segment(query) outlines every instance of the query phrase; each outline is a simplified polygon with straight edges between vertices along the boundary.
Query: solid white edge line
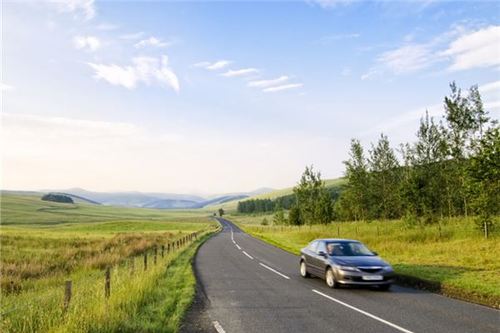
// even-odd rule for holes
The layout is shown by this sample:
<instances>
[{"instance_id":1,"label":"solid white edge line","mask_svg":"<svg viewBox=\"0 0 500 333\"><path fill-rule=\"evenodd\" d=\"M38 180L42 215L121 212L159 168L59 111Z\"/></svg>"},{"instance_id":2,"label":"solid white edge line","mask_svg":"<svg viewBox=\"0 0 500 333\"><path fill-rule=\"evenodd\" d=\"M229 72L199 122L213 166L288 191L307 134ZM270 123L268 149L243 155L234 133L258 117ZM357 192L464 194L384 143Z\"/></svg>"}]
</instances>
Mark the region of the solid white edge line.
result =
<instances>
[{"instance_id":1,"label":"solid white edge line","mask_svg":"<svg viewBox=\"0 0 500 333\"><path fill-rule=\"evenodd\" d=\"M342 305L358 312L364 315L381 322L398 330L402 332L409 333L414 333L411 331L406 329L399 326L367 312L343 302L323 293L314 289L312 291L328 299L338 303Z\"/></svg>"},{"instance_id":2,"label":"solid white edge line","mask_svg":"<svg viewBox=\"0 0 500 333\"><path fill-rule=\"evenodd\" d=\"M215 328L218 333L226 333L224 329L222 327L218 321L214 321L212 322Z\"/></svg>"},{"instance_id":3,"label":"solid white edge line","mask_svg":"<svg viewBox=\"0 0 500 333\"><path fill-rule=\"evenodd\" d=\"M242 251L247 257L253 260L254 258L245 251Z\"/></svg>"},{"instance_id":4,"label":"solid white edge line","mask_svg":"<svg viewBox=\"0 0 500 333\"><path fill-rule=\"evenodd\" d=\"M259 263L260 265L269 270L281 276L286 279L290 279L289 277L283 274L268 266L262 263Z\"/></svg>"},{"instance_id":5,"label":"solid white edge line","mask_svg":"<svg viewBox=\"0 0 500 333\"><path fill-rule=\"evenodd\" d=\"M238 249L241 250L241 247L237 244L235 244Z\"/></svg>"}]
</instances>

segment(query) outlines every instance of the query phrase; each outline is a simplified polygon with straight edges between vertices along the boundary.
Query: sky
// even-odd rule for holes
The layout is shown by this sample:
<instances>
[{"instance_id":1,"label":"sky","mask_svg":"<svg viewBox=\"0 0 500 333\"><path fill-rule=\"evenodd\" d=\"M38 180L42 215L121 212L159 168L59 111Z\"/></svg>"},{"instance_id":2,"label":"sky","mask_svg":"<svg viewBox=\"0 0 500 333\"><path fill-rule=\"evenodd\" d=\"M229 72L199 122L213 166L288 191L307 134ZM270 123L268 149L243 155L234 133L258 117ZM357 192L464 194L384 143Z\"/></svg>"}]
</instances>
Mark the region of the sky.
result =
<instances>
[{"instance_id":1,"label":"sky","mask_svg":"<svg viewBox=\"0 0 500 333\"><path fill-rule=\"evenodd\" d=\"M99 191L142 191L208 194L249 191L262 187L281 188L295 185L306 165L312 165L326 178L342 177L351 138L358 138L368 149L382 132L388 136L394 148L414 140L419 120L426 110L439 120L443 112L442 102L453 80L464 89L478 85L487 109L496 120L500 114L500 3L492 1L351 1L347 0L273 1L192 1L115 1L66 0L57 2L33 1L2 1L1 134L2 169L1 188L23 190L81 188Z\"/></svg>"}]
</instances>

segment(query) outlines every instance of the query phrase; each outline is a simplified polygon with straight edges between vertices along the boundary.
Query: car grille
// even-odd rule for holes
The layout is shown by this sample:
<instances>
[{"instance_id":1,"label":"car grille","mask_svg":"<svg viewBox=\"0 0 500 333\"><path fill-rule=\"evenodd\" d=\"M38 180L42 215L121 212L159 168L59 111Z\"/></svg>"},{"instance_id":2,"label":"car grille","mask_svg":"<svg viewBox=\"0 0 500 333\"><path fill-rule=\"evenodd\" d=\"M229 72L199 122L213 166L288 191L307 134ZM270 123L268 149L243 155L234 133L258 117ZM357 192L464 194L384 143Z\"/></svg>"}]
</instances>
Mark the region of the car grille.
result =
<instances>
[{"instance_id":1,"label":"car grille","mask_svg":"<svg viewBox=\"0 0 500 333\"><path fill-rule=\"evenodd\" d=\"M359 267L357 268L363 272L370 273L376 273L382 271L382 267Z\"/></svg>"}]
</instances>

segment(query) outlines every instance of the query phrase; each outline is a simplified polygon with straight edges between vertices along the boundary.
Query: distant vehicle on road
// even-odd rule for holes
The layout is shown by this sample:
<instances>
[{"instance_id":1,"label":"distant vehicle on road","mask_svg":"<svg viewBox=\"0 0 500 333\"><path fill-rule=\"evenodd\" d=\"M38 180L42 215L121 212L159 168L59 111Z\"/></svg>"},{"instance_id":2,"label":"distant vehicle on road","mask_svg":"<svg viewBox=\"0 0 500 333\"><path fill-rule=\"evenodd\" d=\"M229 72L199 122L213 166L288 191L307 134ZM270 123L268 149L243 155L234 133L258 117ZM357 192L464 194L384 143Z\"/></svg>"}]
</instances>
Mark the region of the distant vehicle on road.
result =
<instances>
[{"instance_id":1,"label":"distant vehicle on road","mask_svg":"<svg viewBox=\"0 0 500 333\"><path fill-rule=\"evenodd\" d=\"M312 275L325 279L327 285L331 288L337 288L342 285L361 285L376 286L383 290L388 290L394 281L395 274L392 267L380 258L376 252L372 252L362 243L356 240L342 239L318 239L313 241L306 247L301 250L300 267L300 273L302 277L306 278Z\"/></svg>"}]
</instances>

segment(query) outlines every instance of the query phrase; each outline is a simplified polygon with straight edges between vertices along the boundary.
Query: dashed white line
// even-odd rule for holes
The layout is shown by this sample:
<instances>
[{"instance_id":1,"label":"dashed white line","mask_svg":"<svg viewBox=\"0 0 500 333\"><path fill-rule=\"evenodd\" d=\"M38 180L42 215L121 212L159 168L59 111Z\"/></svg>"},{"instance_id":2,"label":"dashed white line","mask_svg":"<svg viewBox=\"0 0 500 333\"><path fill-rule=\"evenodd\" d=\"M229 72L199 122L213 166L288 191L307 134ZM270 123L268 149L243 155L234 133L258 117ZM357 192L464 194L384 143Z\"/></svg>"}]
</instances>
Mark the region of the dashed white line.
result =
<instances>
[{"instance_id":1,"label":"dashed white line","mask_svg":"<svg viewBox=\"0 0 500 333\"><path fill-rule=\"evenodd\" d=\"M244 254L249 258L253 260L254 258L245 251L242 251L243 253Z\"/></svg>"},{"instance_id":2,"label":"dashed white line","mask_svg":"<svg viewBox=\"0 0 500 333\"><path fill-rule=\"evenodd\" d=\"M268 266L262 263L259 263L261 266L281 276L286 279L290 279L289 277L283 274Z\"/></svg>"},{"instance_id":3,"label":"dashed white line","mask_svg":"<svg viewBox=\"0 0 500 333\"><path fill-rule=\"evenodd\" d=\"M364 315L381 322L398 330L402 332L409 333L413 333L413 332L399 326L367 312L343 302L323 293L313 289L312 291L326 298L335 302L358 312Z\"/></svg>"},{"instance_id":4,"label":"dashed white line","mask_svg":"<svg viewBox=\"0 0 500 333\"><path fill-rule=\"evenodd\" d=\"M214 321L212 322L215 328L218 333L226 333L225 331L218 321Z\"/></svg>"},{"instance_id":5,"label":"dashed white line","mask_svg":"<svg viewBox=\"0 0 500 333\"><path fill-rule=\"evenodd\" d=\"M241 250L241 247L237 244L235 244L238 249Z\"/></svg>"}]
</instances>

